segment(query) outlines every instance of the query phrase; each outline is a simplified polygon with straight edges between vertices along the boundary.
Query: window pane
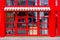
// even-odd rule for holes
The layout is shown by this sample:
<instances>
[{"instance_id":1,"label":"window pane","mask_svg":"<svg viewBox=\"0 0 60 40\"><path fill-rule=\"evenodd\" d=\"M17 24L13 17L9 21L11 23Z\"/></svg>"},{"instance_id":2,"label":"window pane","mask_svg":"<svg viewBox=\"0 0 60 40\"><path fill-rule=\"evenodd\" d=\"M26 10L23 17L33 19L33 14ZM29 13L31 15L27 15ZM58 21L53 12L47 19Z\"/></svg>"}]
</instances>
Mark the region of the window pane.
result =
<instances>
[{"instance_id":1,"label":"window pane","mask_svg":"<svg viewBox=\"0 0 60 40\"><path fill-rule=\"evenodd\" d=\"M33 19L32 21L32 18L30 18L28 19L29 23L32 23Z\"/></svg>"},{"instance_id":2,"label":"window pane","mask_svg":"<svg viewBox=\"0 0 60 40\"><path fill-rule=\"evenodd\" d=\"M18 12L17 16L26 16L26 13L24 12Z\"/></svg>"},{"instance_id":3,"label":"window pane","mask_svg":"<svg viewBox=\"0 0 60 40\"><path fill-rule=\"evenodd\" d=\"M40 12L40 22L48 22L48 12Z\"/></svg>"},{"instance_id":4,"label":"window pane","mask_svg":"<svg viewBox=\"0 0 60 40\"><path fill-rule=\"evenodd\" d=\"M14 16L11 16L11 13L7 13L6 20L6 22L14 22L15 18L14 20Z\"/></svg>"},{"instance_id":5,"label":"window pane","mask_svg":"<svg viewBox=\"0 0 60 40\"><path fill-rule=\"evenodd\" d=\"M18 30L18 34L26 34L26 30Z\"/></svg>"},{"instance_id":6,"label":"window pane","mask_svg":"<svg viewBox=\"0 0 60 40\"><path fill-rule=\"evenodd\" d=\"M26 24L20 23L17 24L18 28L26 28Z\"/></svg>"},{"instance_id":7,"label":"window pane","mask_svg":"<svg viewBox=\"0 0 60 40\"><path fill-rule=\"evenodd\" d=\"M28 0L28 5L31 6L36 6L37 4L37 0Z\"/></svg>"},{"instance_id":8,"label":"window pane","mask_svg":"<svg viewBox=\"0 0 60 40\"><path fill-rule=\"evenodd\" d=\"M15 12L12 12L11 15L11 17L14 17L15 16Z\"/></svg>"},{"instance_id":9,"label":"window pane","mask_svg":"<svg viewBox=\"0 0 60 40\"><path fill-rule=\"evenodd\" d=\"M14 23L12 23L10 24L13 29L14 27Z\"/></svg>"},{"instance_id":10,"label":"window pane","mask_svg":"<svg viewBox=\"0 0 60 40\"><path fill-rule=\"evenodd\" d=\"M6 25L6 28L14 28L14 23L9 24L8 22Z\"/></svg>"},{"instance_id":11,"label":"window pane","mask_svg":"<svg viewBox=\"0 0 60 40\"><path fill-rule=\"evenodd\" d=\"M6 15L7 17L11 17L9 16L14 17L15 13L16 12L7 12Z\"/></svg>"},{"instance_id":12,"label":"window pane","mask_svg":"<svg viewBox=\"0 0 60 40\"><path fill-rule=\"evenodd\" d=\"M6 14L7 17L10 17L11 14L8 12Z\"/></svg>"},{"instance_id":13,"label":"window pane","mask_svg":"<svg viewBox=\"0 0 60 40\"><path fill-rule=\"evenodd\" d=\"M6 22L10 22L10 18L6 18Z\"/></svg>"},{"instance_id":14,"label":"window pane","mask_svg":"<svg viewBox=\"0 0 60 40\"><path fill-rule=\"evenodd\" d=\"M48 24L40 24L40 28L48 28Z\"/></svg>"},{"instance_id":15,"label":"window pane","mask_svg":"<svg viewBox=\"0 0 60 40\"><path fill-rule=\"evenodd\" d=\"M12 5L10 4L10 0L6 0L7 4L7 6L8 6Z\"/></svg>"},{"instance_id":16,"label":"window pane","mask_svg":"<svg viewBox=\"0 0 60 40\"><path fill-rule=\"evenodd\" d=\"M7 6L14 6L14 0L6 0L7 4Z\"/></svg>"},{"instance_id":17,"label":"window pane","mask_svg":"<svg viewBox=\"0 0 60 40\"><path fill-rule=\"evenodd\" d=\"M31 35L37 35L37 30L29 30L28 34Z\"/></svg>"},{"instance_id":18,"label":"window pane","mask_svg":"<svg viewBox=\"0 0 60 40\"><path fill-rule=\"evenodd\" d=\"M40 30L40 33L43 34L44 34L44 30Z\"/></svg>"},{"instance_id":19,"label":"window pane","mask_svg":"<svg viewBox=\"0 0 60 40\"><path fill-rule=\"evenodd\" d=\"M33 13L32 12L28 12L28 16L33 16Z\"/></svg>"},{"instance_id":20,"label":"window pane","mask_svg":"<svg viewBox=\"0 0 60 40\"><path fill-rule=\"evenodd\" d=\"M21 6L26 5L26 0L18 0L18 5Z\"/></svg>"},{"instance_id":21,"label":"window pane","mask_svg":"<svg viewBox=\"0 0 60 40\"><path fill-rule=\"evenodd\" d=\"M29 22L28 27L31 27L34 26L30 23Z\"/></svg>"},{"instance_id":22,"label":"window pane","mask_svg":"<svg viewBox=\"0 0 60 40\"><path fill-rule=\"evenodd\" d=\"M50 12L44 12L44 16L48 16L48 13Z\"/></svg>"},{"instance_id":23,"label":"window pane","mask_svg":"<svg viewBox=\"0 0 60 40\"><path fill-rule=\"evenodd\" d=\"M11 17L10 22L14 22L14 18L12 18Z\"/></svg>"},{"instance_id":24,"label":"window pane","mask_svg":"<svg viewBox=\"0 0 60 40\"><path fill-rule=\"evenodd\" d=\"M40 6L48 6L48 0L40 0Z\"/></svg>"},{"instance_id":25,"label":"window pane","mask_svg":"<svg viewBox=\"0 0 60 40\"><path fill-rule=\"evenodd\" d=\"M28 21L29 23L36 22L37 22L37 12L28 12Z\"/></svg>"},{"instance_id":26,"label":"window pane","mask_svg":"<svg viewBox=\"0 0 60 40\"><path fill-rule=\"evenodd\" d=\"M41 35L48 35L48 30L40 30Z\"/></svg>"},{"instance_id":27,"label":"window pane","mask_svg":"<svg viewBox=\"0 0 60 40\"><path fill-rule=\"evenodd\" d=\"M6 30L6 34L14 34L15 31L13 30Z\"/></svg>"},{"instance_id":28,"label":"window pane","mask_svg":"<svg viewBox=\"0 0 60 40\"><path fill-rule=\"evenodd\" d=\"M22 19L18 18L18 22L24 22L25 23L26 22L24 18L20 18Z\"/></svg>"},{"instance_id":29,"label":"window pane","mask_svg":"<svg viewBox=\"0 0 60 40\"><path fill-rule=\"evenodd\" d=\"M48 28L48 17L45 16L48 16L48 12L40 12L40 27L43 28Z\"/></svg>"},{"instance_id":30,"label":"window pane","mask_svg":"<svg viewBox=\"0 0 60 40\"><path fill-rule=\"evenodd\" d=\"M37 12L28 12L28 26L29 28L32 27L30 28L37 27Z\"/></svg>"},{"instance_id":31,"label":"window pane","mask_svg":"<svg viewBox=\"0 0 60 40\"><path fill-rule=\"evenodd\" d=\"M6 26L8 29L10 26L10 24L7 23Z\"/></svg>"},{"instance_id":32,"label":"window pane","mask_svg":"<svg viewBox=\"0 0 60 40\"><path fill-rule=\"evenodd\" d=\"M45 30L45 34L48 34L48 30Z\"/></svg>"}]
</instances>

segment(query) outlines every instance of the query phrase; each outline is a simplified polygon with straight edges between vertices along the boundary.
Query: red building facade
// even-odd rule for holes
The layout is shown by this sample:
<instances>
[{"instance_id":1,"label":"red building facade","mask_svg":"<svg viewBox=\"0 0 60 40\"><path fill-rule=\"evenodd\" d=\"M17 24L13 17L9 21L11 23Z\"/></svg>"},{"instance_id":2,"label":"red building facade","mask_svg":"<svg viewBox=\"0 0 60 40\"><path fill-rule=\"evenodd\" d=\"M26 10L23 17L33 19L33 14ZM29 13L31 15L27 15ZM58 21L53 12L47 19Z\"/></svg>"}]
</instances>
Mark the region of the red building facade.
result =
<instances>
[{"instance_id":1,"label":"red building facade","mask_svg":"<svg viewBox=\"0 0 60 40\"><path fill-rule=\"evenodd\" d=\"M59 9L60 5L60 0L0 0L0 6L1 4L0 9L0 35L1 37L8 36L49 36L53 37L60 36L60 7Z\"/></svg>"}]
</instances>

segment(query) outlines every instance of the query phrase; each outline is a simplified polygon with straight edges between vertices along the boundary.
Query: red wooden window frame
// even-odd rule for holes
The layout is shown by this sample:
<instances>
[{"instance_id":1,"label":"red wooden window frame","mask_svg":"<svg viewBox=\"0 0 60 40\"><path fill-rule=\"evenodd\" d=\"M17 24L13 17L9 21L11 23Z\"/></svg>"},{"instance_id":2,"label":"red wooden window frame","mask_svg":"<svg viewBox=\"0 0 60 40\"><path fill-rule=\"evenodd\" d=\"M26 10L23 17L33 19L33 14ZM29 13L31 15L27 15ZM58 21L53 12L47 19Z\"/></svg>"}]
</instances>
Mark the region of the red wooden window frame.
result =
<instances>
[{"instance_id":1,"label":"red wooden window frame","mask_svg":"<svg viewBox=\"0 0 60 40\"><path fill-rule=\"evenodd\" d=\"M17 15L18 12L15 12L15 17L14 15L15 19L14 24L14 28L8 28L6 29L9 30L9 29L12 30L12 29L16 32L15 33L14 35L12 34L7 34L7 36L19 36L20 35L21 36L25 36L23 34L18 34L18 32L16 31L25 29L26 31L25 37L26 36L44 36L48 36L48 33L47 35L43 34L43 35L40 33L41 28L40 30L40 14L41 13L37 12L37 19L35 20L37 20L36 24L37 28L33 28L34 27L32 26L32 28L29 28L28 27L29 22L28 24L28 18L35 18L33 16L31 17L28 16L28 12L26 12L26 16L22 16L24 17L20 16L21 17L18 16ZM19 19L24 18L26 22L26 28L18 28L17 23L23 24L22 23L24 22L18 22L18 18L21 18ZM34 29L35 30L37 31L37 35L31 34L33 35L29 35L28 31L31 30L33 34ZM32 25L35 25L34 24L34 22L32 22ZM44 30L45 30L45 28L41 29ZM12 16L8 17L9 18L12 18L10 17ZM11 24L11 23L12 22L8 23ZM12 14L11 12L10 14ZM32 13L33 13L33 12L32 11ZM11 20L12 19L10 19L10 20ZM43 24L44 24L44 23L43 22ZM47 29L47 28L46 27L46 29Z\"/></svg>"}]
</instances>

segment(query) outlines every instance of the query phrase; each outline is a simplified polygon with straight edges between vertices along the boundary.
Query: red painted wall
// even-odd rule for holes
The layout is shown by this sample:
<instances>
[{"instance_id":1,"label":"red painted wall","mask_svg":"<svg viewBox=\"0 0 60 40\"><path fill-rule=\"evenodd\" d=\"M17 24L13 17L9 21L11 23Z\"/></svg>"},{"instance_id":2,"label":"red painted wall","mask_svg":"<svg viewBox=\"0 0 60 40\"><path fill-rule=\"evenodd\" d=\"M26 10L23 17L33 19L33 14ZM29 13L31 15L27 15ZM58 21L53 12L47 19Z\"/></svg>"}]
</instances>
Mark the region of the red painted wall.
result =
<instances>
[{"instance_id":1,"label":"red painted wall","mask_svg":"<svg viewBox=\"0 0 60 40\"><path fill-rule=\"evenodd\" d=\"M49 5L51 9L50 13L49 14L49 36L53 36L52 37L56 36L56 18L55 13L56 15L55 6L55 0L49 0Z\"/></svg>"},{"instance_id":2,"label":"red painted wall","mask_svg":"<svg viewBox=\"0 0 60 40\"><path fill-rule=\"evenodd\" d=\"M58 8L57 6L58 11L57 9L58 15L58 25L57 30L58 28L57 33L57 35L60 36L60 0L58 0Z\"/></svg>"},{"instance_id":3,"label":"red painted wall","mask_svg":"<svg viewBox=\"0 0 60 40\"><path fill-rule=\"evenodd\" d=\"M6 36L5 35L5 15L4 17L5 12L4 12L5 0L0 0L0 37Z\"/></svg>"}]
</instances>

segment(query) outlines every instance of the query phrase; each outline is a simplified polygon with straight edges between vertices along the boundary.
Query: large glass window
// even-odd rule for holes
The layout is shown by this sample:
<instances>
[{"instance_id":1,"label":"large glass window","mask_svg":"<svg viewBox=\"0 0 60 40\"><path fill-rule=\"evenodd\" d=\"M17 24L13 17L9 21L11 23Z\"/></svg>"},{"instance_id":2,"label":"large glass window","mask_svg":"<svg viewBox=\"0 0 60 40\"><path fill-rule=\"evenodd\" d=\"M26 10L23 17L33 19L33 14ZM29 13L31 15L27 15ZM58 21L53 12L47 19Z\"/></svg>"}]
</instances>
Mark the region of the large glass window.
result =
<instances>
[{"instance_id":1,"label":"large glass window","mask_svg":"<svg viewBox=\"0 0 60 40\"><path fill-rule=\"evenodd\" d=\"M14 6L15 2L14 4L14 0L6 0L6 5L9 6Z\"/></svg>"},{"instance_id":2,"label":"large glass window","mask_svg":"<svg viewBox=\"0 0 60 40\"><path fill-rule=\"evenodd\" d=\"M40 6L48 6L48 0L40 0Z\"/></svg>"},{"instance_id":3,"label":"large glass window","mask_svg":"<svg viewBox=\"0 0 60 40\"><path fill-rule=\"evenodd\" d=\"M28 12L27 14L26 12L8 12L6 13L6 34L14 34L14 35L16 34L22 36L26 35L28 33L28 35L38 35L38 32L40 33L40 35L48 35L48 28L49 28L48 26L50 25L48 25L48 15L49 15L49 12L39 12L39 13L38 12ZM38 29L38 27L40 28ZM39 30L40 29L40 30Z\"/></svg>"}]
</instances>

